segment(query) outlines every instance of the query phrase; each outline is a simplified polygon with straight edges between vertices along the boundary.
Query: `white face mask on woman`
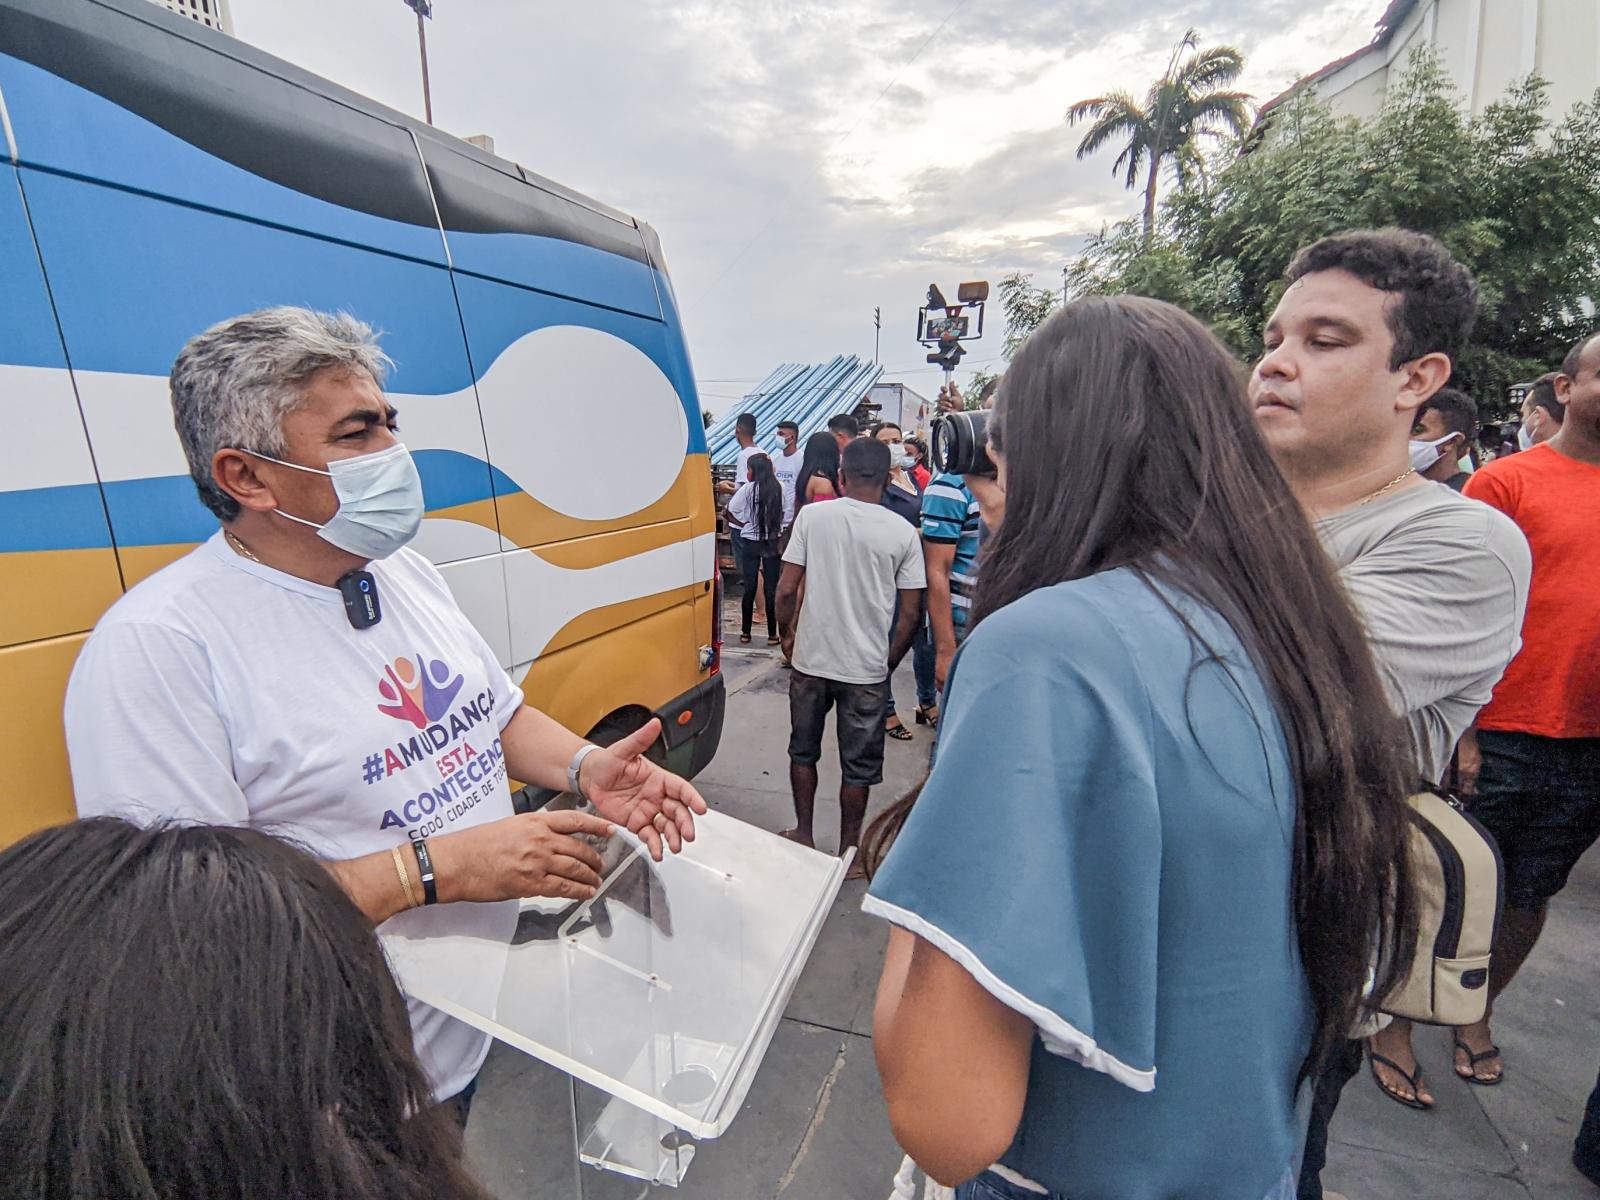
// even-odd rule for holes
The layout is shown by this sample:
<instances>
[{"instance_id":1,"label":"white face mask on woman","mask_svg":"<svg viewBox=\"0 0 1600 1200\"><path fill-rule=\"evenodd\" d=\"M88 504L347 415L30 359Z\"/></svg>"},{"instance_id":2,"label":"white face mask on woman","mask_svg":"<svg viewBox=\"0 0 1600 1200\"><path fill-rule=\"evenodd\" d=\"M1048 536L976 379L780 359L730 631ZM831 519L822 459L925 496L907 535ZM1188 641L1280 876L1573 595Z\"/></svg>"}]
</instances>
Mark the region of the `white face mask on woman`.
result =
<instances>
[{"instance_id":1,"label":"white face mask on woman","mask_svg":"<svg viewBox=\"0 0 1600 1200\"><path fill-rule=\"evenodd\" d=\"M304 466L253 451L244 452L293 469L330 477L339 503L337 512L321 525L275 508L279 516L316 529L324 540L349 553L368 560L387 558L414 538L423 519L425 508L420 476L406 445L398 443L381 451L330 462L326 470Z\"/></svg>"}]
</instances>

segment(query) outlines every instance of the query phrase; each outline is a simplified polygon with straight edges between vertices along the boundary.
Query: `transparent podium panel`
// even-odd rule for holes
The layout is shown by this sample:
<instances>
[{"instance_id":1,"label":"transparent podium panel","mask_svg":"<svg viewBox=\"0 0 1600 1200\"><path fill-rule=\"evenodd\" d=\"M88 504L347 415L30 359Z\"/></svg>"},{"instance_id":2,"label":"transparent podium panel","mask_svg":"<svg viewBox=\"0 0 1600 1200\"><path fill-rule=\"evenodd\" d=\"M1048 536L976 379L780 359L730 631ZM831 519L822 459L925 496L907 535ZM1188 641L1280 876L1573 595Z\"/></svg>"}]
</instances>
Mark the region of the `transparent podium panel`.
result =
<instances>
[{"instance_id":1,"label":"transparent podium panel","mask_svg":"<svg viewBox=\"0 0 1600 1200\"><path fill-rule=\"evenodd\" d=\"M693 1156L695 1140L720 1137L741 1105L844 876L845 863L715 812L697 818L697 838L656 864L631 835L617 833L606 859L622 859L605 874L598 896L582 904L538 899L492 905L450 905L404 913L383 926L383 942L404 991L571 1075L574 1127L579 1161L649 1184L677 1184Z\"/></svg>"}]
</instances>

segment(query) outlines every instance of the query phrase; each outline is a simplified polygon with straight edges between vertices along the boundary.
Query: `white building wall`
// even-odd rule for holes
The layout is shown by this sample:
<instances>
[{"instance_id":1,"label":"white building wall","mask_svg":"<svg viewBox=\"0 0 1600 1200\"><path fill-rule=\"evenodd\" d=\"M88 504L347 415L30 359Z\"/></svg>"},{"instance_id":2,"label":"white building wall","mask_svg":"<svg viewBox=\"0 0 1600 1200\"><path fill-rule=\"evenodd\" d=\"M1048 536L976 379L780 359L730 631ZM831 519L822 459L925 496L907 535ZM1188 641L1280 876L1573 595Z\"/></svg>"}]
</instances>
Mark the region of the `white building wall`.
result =
<instances>
[{"instance_id":1,"label":"white building wall","mask_svg":"<svg viewBox=\"0 0 1600 1200\"><path fill-rule=\"evenodd\" d=\"M210 27L229 34L234 33L227 0L152 0L172 11Z\"/></svg>"},{"instance_id":2,"label":"white building wall","mask_svg":"<svg viewBox=\"0 0 1600 1200\"><path fill-rule=\"evenodd\" d=\"M1525 41L1525 13L1530 11L1537 15L1540 0L1502 0L1486 3L1481 0L1457 0L1461 2L1482 3L1481 34L1478 46L1477 71L1469 93L1471 111L1476 113L1493 101L1536 66L1536 56L1525 52L1530 48Z\"/></svg>"},{"instance_id":3,"label":"white building wall","mask_svg":"<svg viewBox=\"0 0 1600 1200\"><path fill-rule=\"evenodd\" d=\"M1402 71L1414 46L1432 45L1455 81L1468 110L1475 115L1504 95L1507 89L1535 70L1549 81L1550 114L1558 118L1578 102L1589 100L1600 85L1600 0L1426 0L1416 5L1384 45L1374 47L1310 86L1341 114L1368 117L1381 105L1391 73Z\"/></svg>"},{"instance_id":4,"label":"white building wall","mask_svg":"<svg viewBox=\"0 0 1600 1200\"><path fill-rule=\"evenodd\" d=\"M1577 102L1591 99L1596 86L1600 86L1595 65L1600 62L1600 3L1595 0L1546 0L1541 9L1537 51L1539 71L1552 81L1550 96L1553 111L1565 113Z\"/></svg>"}]
</instances>

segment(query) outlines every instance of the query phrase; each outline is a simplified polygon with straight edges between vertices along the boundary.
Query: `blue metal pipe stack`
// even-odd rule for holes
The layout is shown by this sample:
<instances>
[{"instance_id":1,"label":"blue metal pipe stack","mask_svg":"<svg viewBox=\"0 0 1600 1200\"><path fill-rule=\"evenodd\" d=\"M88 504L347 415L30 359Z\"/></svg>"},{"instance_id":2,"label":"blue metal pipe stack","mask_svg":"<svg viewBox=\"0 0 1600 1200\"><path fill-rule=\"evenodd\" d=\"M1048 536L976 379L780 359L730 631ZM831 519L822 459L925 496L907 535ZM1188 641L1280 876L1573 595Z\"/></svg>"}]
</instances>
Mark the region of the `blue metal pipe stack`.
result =
<instances>
[{"instance_id":1,"label":"blue metal pipe stack","mask_svg":"<svg viewBox=\"0 0 1600 1200\"><path fill-rule=\"evenodd\" d=\"M781 446L775 427L779 420L788 419L797 422L802 446L809 435L826 427L827 421L836 414L853 412L884 373L881 367L852 356L840 356L820 365L784 364L775 369L757 388L727 410L706 432L711 463L715 465L734 465L739 447L734 434L737 415L748 410L757 418L756 444L771 454Z\"/></svg>"}]
</instances>

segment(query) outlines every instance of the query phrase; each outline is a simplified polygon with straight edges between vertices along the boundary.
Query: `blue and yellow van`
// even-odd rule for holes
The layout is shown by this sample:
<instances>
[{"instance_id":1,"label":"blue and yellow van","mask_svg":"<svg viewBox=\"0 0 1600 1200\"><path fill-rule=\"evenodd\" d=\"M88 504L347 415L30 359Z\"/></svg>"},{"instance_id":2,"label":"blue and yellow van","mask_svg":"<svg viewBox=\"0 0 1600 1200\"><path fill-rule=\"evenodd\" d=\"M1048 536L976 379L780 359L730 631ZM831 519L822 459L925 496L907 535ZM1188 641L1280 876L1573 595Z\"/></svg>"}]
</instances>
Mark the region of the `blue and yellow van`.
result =
<instances>
[{"instance_id":1,"label":"blue and yellow van","mask_svg":"<svg viewBox=\"0 0 1600 1200\"><path fill-rule=\"evenodd\" d=\"M184 341L224 317L279 303L350 312L379 328L396 367L388 383L423 479L429 512L416 546L440 566L455 595L533 702L572 728L605 738L662 715L666 761L692 775L715 753L723 716L710 477L697 393L659 241L647 225L144 0L0 0L0 611L0 720L13 748L0 795L0 846L73 813L60 715L72 659L97 618L121 593L209 536L216 524L197 499L172 423L165 376Z\"/></svg>"}]
</instances>

